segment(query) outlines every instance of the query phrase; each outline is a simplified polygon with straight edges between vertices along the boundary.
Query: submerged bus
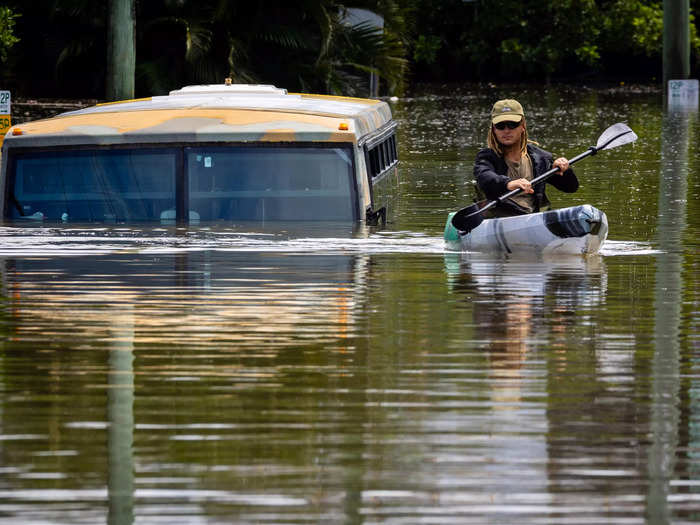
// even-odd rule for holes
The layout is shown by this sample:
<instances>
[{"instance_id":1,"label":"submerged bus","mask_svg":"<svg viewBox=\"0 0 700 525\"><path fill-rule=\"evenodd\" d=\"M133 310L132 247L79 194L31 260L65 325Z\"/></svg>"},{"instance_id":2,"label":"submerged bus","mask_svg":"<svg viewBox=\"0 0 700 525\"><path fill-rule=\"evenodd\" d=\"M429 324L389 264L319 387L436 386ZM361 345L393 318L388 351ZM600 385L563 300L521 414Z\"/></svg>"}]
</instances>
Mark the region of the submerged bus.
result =
<instances>
[{"instance_id":1,"label":"submerged bus","mask_svg":"<svg viewBox=\"0 0 700 525\"><path fill-rule=\"evenodd\" d=\"M183 222L210 221L365 221L371 224L384 221L391 209L398 185L396 126L387 103L377 100L291 93L269 85L222 84L184 87L165 96L103 104L61 114L48 119L19 124L9 129L2 145L1 170L2 201L0 215L4 220L27 220L85 222L172 221Z\"/></svg>"}]
</instances>

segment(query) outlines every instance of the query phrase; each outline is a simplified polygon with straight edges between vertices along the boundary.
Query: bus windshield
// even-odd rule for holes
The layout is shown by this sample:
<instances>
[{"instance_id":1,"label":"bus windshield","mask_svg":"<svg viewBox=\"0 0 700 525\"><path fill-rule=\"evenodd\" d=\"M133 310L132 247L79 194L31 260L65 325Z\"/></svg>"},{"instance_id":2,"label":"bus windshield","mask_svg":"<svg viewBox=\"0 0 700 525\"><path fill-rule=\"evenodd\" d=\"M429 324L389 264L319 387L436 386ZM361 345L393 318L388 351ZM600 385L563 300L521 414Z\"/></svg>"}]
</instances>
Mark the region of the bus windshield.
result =
<instances>
[{"instance_id":1,"label":"bus windshield","mask_svg":"<svg viewBox=\"0 0 700 525\"><path fill-rule=\"evenodd\" d=\"M14 154L9 167L9 185L5 216L11 219L29 218L70 221L143 221L183 219L209 221L343 221L356 219L352 153L351 147L303 146L219 146L183 146L174 147L102 148L76 150L27 151ZM177 208L182 216L187 209L187 217L177 217Z\"/></svg>"},{"instance_id":2,"label":"bus windshield","mask_svg":"<svg viewBox=\"0 0 700 525\"><path fill-rule=\"evenodd\" d=\"M352 220L354 205L351 192L352 162L349 150L337 148L245 147L194 147L185 149L185 161L189 178L189 195L190 209L198 213L202 220L325 220Z\"/></svg>"}]
</instances>

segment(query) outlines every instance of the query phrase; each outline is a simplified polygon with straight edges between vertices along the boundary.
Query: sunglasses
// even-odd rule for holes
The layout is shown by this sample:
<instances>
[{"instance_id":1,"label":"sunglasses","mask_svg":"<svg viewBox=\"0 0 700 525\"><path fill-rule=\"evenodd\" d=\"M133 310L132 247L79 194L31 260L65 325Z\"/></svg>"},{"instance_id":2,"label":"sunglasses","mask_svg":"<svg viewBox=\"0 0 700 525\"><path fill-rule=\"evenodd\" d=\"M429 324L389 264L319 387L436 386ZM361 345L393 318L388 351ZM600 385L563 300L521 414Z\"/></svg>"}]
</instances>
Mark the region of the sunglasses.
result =
<instances>
[{"instance_id":1,"label":"sunglasses","mask_svg":"<svg viewBox=\"0 0 700 525\"><path fill-rule=\"evenodd\" d=\"M494 124L494 127L499 130L504 130L507 126L507 128L512 130L515 129L520 126L521 122L505 121L503 121L496 124Z\"/></svg>"}]
</instances>

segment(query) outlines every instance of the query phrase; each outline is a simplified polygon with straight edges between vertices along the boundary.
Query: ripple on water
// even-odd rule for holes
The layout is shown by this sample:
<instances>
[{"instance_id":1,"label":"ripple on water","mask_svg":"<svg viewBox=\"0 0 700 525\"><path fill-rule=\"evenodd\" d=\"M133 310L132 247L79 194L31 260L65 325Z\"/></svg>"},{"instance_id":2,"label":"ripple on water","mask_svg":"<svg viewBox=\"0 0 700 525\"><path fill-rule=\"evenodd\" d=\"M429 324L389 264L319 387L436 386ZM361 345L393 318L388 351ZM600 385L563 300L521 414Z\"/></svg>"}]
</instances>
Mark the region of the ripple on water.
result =
<instances>
[{"instance_id":1,"label":"ripple on water","mask_svg":"<svg viewBox=\"0 0 700 525\"><path fill-rule=\"evenodd\" d=\"M0 228L0 256L24 257L94 255L119 253L164 254L205 251L302 253L337 254L389 254L394 253L441 254L446 252L443 238L410 231L385 231L338 236L295 236L286 231L269 232L263 231L240 231L203 227L194 229L180 228L175 231L163 227L143 228L107 228L98 226L87 228L24 228L8 227ZM605 256L636 255L653 255L661 252L645 242L607 240L600 253Z\"/></svg>"},{"instance_id":2,"label":"ripple on water","mask_svg":"<svg viewBox=\"0 0 700 525\"><path fill-rule=\"evenodd\" d=\"M445 251L443 237L433 237L420 233L405 231L367 233L345 236L296 236L285 231L271 233L263 231L240 232L205 228L174 232L163 228L143 229L120 228L116 229L97 228L93 229L27 228L0 228L0 256L24 257L94 255L118 253L163 254L204 251L344 254L434 253L439 255Z\"/></svg>"},{"instance_id":3,"label":"ripple on water","mask_svg":"<svg viewBox=\"0 0 700 525\"><path fill-rule=\"evenodd\" d=\"M624 241L606 240L600 252L603 256L635 255L653 255L661 253L660 251L653 248L649 243L633 241Z\"/></svg>"}]
</instances>

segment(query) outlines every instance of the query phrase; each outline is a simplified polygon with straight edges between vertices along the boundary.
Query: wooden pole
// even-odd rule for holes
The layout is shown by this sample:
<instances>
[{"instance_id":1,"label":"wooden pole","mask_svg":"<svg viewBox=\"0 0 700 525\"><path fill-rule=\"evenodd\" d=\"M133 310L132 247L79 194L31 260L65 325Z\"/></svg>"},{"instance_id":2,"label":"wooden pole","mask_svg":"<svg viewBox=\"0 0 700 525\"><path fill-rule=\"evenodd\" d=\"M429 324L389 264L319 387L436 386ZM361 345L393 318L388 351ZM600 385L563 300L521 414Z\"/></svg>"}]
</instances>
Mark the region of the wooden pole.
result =
<instances>
[{"instance_id":1,"label":"wooden pole","mask_svg":"<svg viewBox=\"0 0 700 525\"><path fill-rule=\"evenodd\" d=\"M690 32L689 17L690 11L689 0L664 0L663 4L664 10L663 23L663 80L665 89L670 79L688 79L690 74Z\"/></svg>"},{"instance_id":2,"label":"wooden pole","mask_svg":"<svg viewBox=\"0 0 700 525\"><path fill-rule=\"evenodd\" d=\"M107 101L114 101L134 98L135 54L135 31L134 0L109 0L108 8L107 52L106 95Z\"/></svg>"}]
</instances>

